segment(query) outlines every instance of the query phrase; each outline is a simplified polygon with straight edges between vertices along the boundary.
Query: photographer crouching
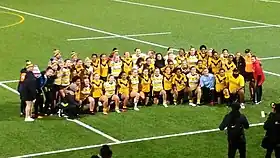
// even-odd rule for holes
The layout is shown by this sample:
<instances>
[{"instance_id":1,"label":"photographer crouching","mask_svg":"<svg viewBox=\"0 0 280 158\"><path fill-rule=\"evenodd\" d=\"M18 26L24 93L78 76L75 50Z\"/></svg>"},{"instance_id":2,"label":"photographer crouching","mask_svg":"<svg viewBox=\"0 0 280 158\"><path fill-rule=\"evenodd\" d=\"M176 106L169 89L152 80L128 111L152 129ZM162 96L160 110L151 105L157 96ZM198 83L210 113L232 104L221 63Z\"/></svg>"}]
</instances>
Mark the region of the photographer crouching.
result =
<instances>
[{"instance_id":1,"label":"photographer crouching","mask_svg":"<svg viewBox=\"0 0 280 158\"><path fill-rule=\"evenodd\" d=\"M234 158L237 150L238 149L240 154L240 158L246 158L246 140L244 130L249 128L249 123L245 115L241 114L239 110L240 108L240 104L236 103L233 103L231 106L232 110L229 114L225 115L225 116L222 122L219 127L219 128L222 132L225 128L227 128L228 142L228 158Z\"/></svg>"},{"instance_id":2,"label":"photographer crouching","mask_svg":"<svg viewBox=\"0 0 280 158\"><path fill-rule=\"evenodd\" d=\"M263 126L266 131L265 137L263 139L261 146L265 149L267 150L265 158L271 158L273 151L275 152L275 156L276 158L280 158L280 104L272 103L272 111L269 115L266 121Z\"/></svg>"}]
</instances>

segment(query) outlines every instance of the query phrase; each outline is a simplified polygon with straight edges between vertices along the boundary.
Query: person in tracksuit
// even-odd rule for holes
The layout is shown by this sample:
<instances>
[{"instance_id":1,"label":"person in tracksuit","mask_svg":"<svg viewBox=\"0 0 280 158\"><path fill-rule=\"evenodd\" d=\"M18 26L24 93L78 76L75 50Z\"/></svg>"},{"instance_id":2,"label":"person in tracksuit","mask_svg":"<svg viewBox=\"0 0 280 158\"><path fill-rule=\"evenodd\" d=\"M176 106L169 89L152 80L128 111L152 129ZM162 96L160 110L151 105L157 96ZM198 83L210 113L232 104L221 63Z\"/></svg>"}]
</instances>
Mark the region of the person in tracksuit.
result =
<instances>
[{"instance_id":1,"label":"person in tracksuit","mask_svg":"<svg viewBox=\"0 0 280 158\"><path fill-rule=\"evenodd\" d=\"M238 149L240 154L240 158L246 158L246 140L244 130L249 128L249 123L245 115L241 114L239 110L240 108L240 104L234 103L231 106L232 110L229 114L225 115L225 116L222 122L219 127L220 130L225 130L223 129L227 128L228 142L228 158L234 158L237 150Z\"/></svg>"}]
</instances>

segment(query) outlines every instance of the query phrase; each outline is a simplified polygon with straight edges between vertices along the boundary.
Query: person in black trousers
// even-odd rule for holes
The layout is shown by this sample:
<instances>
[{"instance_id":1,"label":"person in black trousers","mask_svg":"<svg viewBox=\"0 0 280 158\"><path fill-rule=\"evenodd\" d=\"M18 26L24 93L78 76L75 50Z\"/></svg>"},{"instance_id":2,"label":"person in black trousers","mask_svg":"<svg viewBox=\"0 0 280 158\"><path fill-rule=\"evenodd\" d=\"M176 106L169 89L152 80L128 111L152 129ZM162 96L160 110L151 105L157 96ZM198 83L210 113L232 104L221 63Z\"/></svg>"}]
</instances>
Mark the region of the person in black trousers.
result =
<instances>
[{"instance_id":1,"label":"person in black trousers","mask_svg":"<svg viewBox=\"0 0 280 158\"><path fill-rule=\"evenodd\" d=\"M112 152L108 145L103 145L100 150L100 151L98 155L94 155L90 158L112 158Z\"/></svg>"},{"instance_id":2,"label":"person in black trousers","mask_svg":"<svg viewBox=\"0 0 280 158\"><path fill-rule=\"evenodd\" d=\"M244 130L249 128L249 123L245 115L241 114L239 110L240 109L240 105L237 103L233 103L231 106L232 110L229 114L225 115L225 116L222 122L219 127L220 130L225 130L223 129L227 128L228 142L228 158L234 158L237 150L238 149L240 154L240 158L246 158L246 142Z\"/></svg>"},{"instance_id":3,"label":"person in black trousers","mask_svg":"<svg viewBox=\"0 0 280 158\"><path fill-rule=\"evenodd\" d=\"M22 93L22 100L26 102L25 115L25 120L26 122L30 122L35 121L33 120L35 119L31 118L32 114L32 111L33 105L36 100L36 87L37 85L36 78L32 72L34 67L33 64L30 64L26 66L26 73L25 78L23 82L21 93Z\"/></svg>"},{"instance_id":4,"label":"person in black trousers","mask_svg":"<svg viewBox=\"0 0 280 158\"><path fill-rule=\"evenodd\" d=\"M60 118L62 113L61 111L68 116L68 119L74 119L78 117L78 109L79 105L80 105L78 101L76 101L75 96L75 92L77 91L78 87L75 83L71 83L67 89L66 88L65 95L65 103L62 103L59 105L60 107L58 114L59 112L59 116Z\"/></svg>"},{"instance_id":5,"label":"person in black trousers","mask_svg":"<svg viewBox=\"0 0 280 158\"><path fill-rule=\"evenodd\" d=\"M266 121L263 126L266 131L266 134L262 142L262 144L261 146L267 150L265 158L271 158L273 151L275 152L275 156L276 158L280 158L280 104L278 104L272 103L273 112L270 113Z\"/></svg>"}]
</instances>

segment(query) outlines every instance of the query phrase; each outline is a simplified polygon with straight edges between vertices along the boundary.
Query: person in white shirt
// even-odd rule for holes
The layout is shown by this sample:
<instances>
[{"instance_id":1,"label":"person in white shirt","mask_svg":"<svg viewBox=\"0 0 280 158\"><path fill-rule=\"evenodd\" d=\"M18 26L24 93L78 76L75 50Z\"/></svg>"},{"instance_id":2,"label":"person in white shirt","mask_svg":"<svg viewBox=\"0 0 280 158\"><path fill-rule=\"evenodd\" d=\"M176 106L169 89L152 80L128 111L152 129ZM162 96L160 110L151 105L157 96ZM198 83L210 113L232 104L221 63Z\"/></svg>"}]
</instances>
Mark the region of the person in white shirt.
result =
<instances>
[{"instance_id":1,"label":"person in white shirt","mask_svg":"<svg viewBox=\"0 0 280 158\"><path fill-rule=\"evenodd\" d=\"M142 53L140 48L135 48L134 51L135 52L132 56L132 60L135 65L137 60L137 59L141 57L142 58L145 60L146 56L146 54Z\"/></svg>"}]
</instances>

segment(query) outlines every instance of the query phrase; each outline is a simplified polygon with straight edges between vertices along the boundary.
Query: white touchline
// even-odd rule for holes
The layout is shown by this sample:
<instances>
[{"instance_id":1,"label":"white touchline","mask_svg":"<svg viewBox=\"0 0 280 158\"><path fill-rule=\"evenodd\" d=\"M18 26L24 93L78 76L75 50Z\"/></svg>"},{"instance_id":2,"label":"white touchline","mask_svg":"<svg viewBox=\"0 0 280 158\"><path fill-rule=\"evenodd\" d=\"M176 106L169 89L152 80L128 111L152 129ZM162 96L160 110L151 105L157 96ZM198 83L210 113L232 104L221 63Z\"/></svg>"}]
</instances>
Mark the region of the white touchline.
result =
<instances>
[{"instance_id":1,"label":"white touchline","mask_svg":"<svg viewBox=\"0 0 280 158\"><path fill-rule=\"evenodd\" d=\"M280 74L267 71L264 71L265 73L276 76L280 77Z\"/></svg>"},{"instance_id":2,"label":"white touchline","mask_svg":"<svg viewBox=\"0 0 280 158\"><path fill-rule=\"evenodd\" d=\"M190 14L203 16L215 18L219 19L223 19L228 20L241 22L253 24L269 26L278 27L280 27L280 25L269 24L267 23L254 21L241 19L230 17L223 16L210 14L203 13L191 11L183 10L172 8L160 6L153 5L141 3L133 2L129 1L117 0L111 0L113 1L123 3L134 5L142 6L146 7L159 9L172 11L177 12L185 13Z\"/></svg>"},{"instance_id":3,"label":"white touchline","mask_svg":"<svg viewBox=\"0 0 280 158\"><path fill-rule=\"evenodd\" d=\"M9 83L14 83L20 81L18 80L8 80L6 81L0 81L0 83L4 83L2 84Z\"/></svg>"},{"instance_id":4,"label":"white touchline","mask_svg":"<svg viewBox=\"0 0 280 158\"><path fill-rule=\"evenodd\" d=\"M268 0L258 0L262 2L275 3L280 3L280 1Z\"/></svg>"},{"instance_id":5,"label":"white touchline","mask_svg":"<svg viewBox=\"0 0 280 158\"><path fill-rule=\"evenodd\" d=\"M19 95L19 92L16 90L2 83L0 83L0 87L1 85L4 89L5 88L10 91L14 93Z\"/></svg>"},{"instance_id":6,"label":"white touchline","mask_svg":"<svg viewBox=\"0 0 280 158\"><path fill-rule=\"evenodd\" d=\"M31 16L38 18L47 20L71 26L79 28L96 32L102 33L107 35L114 36L136 42L143 43L149 45L158 47L163 48L168 48L168 46L166 46L151 42L137 39L129 37L124 36L110 32L104 31L102 30L89 27L64 21L39 15L22 11L15 9L9 8L4 6L0 6L1 9L7 10L23 14Z\"/></svg>"},{"instance_id":7,"label":"white touchline","mask_svg":"<svg viewBox=\"0 0 280 158\"><path fill-rule=\"evenodd\" d=\"M109 143L107 145L111 146L112 145L126 144L131 143L147 141L154 140L163 139L167 138L183 136L192 135L198 134L216 132L220 130L217 128L215 129L205 130L201 130L197 131L180 133L176 134L172 134L160 136L151 137L135 139L122 141L121 142ZM10 158L23 158L39 156L46 155L61 153L66 152L81 150L88 149L96 148L100 147L105 144L97 144L99 145L94 145L79 147L72 148L59 150L46 152L37 153L25 155L12 157ZM264 124L262 123L259 123L255 124L250 124L250 127L261 126Z\"/></svg>"},{"instance_id":8,"label":"white touchline","mask_svg":"<svg viewBox=\"0 0 280 158\"><path fill-rule=\"evenodd\" d=\"M280 26L280 25L266 25L268 26L264 25L259 25L261 26L255 26L241 27L237 27L231 28L229 29L236 30L249 29L262 28L266 28L271 27Z\"/></svg>"},{"instance_id":9,"label":"white touchline","mask_svg":"<svg viewBox=\"0 0 280 158\"><path fill-rule=\"evenodd\" d=\"M276 56L272 57L268 57L260 58L260 60L269 60L276 59L280 59L280 56Z\"/></svg>"},{"instance_id":10,"label":"white touchline","mask_svg":"<svg viewBox=\"0 0 280 158\"><path fill-rule=\"evenodd\" d=\"M95 37L81 38L77 38L67 39L67 41L73 41L88 40L92 40L105 39L120 38L116 36L102 36L100 37ZM123 35L121 36L130 37L135 37L148 36L163 35L171 34L171 32L159 32L157 33L151 33L139 34Z\"/></svg>"},{"instance_id":11,"label":"white touchline","mask_svg":"<svg viewBox=\"0 0 280 158\"><path fill-rule=\"evenodd\" d=\"M78 120L76 120L66 119L69 121L74 122L79 125L84 127L85 128L86 128L104 137L106 137L106 138L111 140L115 142L121 142L121 141L110 136L102 132L101 131L94 128Z\"/></svg>"}]
</instances>

